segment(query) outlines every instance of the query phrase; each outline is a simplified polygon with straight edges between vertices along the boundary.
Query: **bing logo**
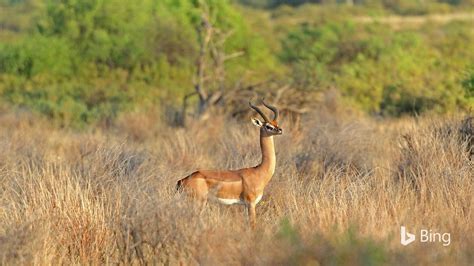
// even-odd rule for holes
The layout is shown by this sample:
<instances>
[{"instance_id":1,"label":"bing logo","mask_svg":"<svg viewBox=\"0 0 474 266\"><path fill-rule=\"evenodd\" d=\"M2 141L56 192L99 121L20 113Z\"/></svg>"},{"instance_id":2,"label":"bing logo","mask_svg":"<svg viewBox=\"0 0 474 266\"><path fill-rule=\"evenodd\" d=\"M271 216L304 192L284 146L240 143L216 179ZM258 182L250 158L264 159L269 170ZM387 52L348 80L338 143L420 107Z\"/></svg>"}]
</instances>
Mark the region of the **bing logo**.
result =
<instances>
[{"instance_id":1,"label":"bing logo","mask_svg":"<svg viewBox=\"0 0 474 266\"><path fill-rule=\"evenodd\" d=\"M439 242L443 244L443 246L447 246L450 245L451 241L450 237L450 233L441 233L433 232L432 230L422 229L420 231L419 238L420 242L424 243L428 242L432 243L437 242ZM407 231L405 226L401 226L400 231L400 243L404 246L406 246L412 243L416 240L416 235L408 232Z\"/></svg>"}]
</instances>

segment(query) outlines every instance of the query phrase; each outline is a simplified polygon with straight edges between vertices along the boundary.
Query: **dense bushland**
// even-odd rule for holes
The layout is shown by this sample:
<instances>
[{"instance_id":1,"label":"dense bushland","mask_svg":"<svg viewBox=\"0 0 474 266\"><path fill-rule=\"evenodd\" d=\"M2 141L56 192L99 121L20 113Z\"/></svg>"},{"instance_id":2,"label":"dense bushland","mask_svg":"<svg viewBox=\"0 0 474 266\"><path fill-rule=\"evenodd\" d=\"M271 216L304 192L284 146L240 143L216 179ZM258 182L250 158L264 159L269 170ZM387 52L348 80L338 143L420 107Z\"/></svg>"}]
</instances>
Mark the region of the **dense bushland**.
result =
<instances>
[{"instance_id":1,"label":"dense bushland","mask_svg":"<svg viewBox=\"0 0 474 266\"><path fill-rule=\"evenodd\" d=\"M193 91L196 80L196 64L200 51L203 12L207 12L216 32L216 44L227 54L240 53L238 57L225 62L225 72L215 74L220 83L211 88L226 91L272 80L303 90L324 91L332 87L341 92L344 101L366 112L388 115L415 114L426 112L453 112L472 107L474 103L472 88L474 54L469 46L473 42L472 19L440 22L428 19L425 23L400 25L366 20L370 16L381 18L395 14L420 14L441 13L448 17L455 12L470 12L469 1L415 1L424 12L408 12L411 1L354 1L354 6L336 5L330 1L312 5L298 5L308 1L240 1L241 5L237 1L145 0L135 2L116 0L105 1L35 0L2 0L0 6L0 102L9 106L27 108L45 115L62 125L80 125L115 119L120 112L145 111L152 107L179 106L183 96ZM209 50L205 56L210 68L217 59ZM253 9L252 6L263 6L267 9ZM297 7L281 5L287 3Z\"/></svg>"},{"instance_id":2,"label":"dense bushland","mask_svg":"<svg viewBox=\"0 0 474 266\"><path fill-rule=\"evenodd\" d=\"M224 50L246 52L227 67L229 85L234 83L239 75L259 69L259 75L265 74L266 69L271 69L271 58L262 40L250 30L238 12L226 1L207 1L205 7L197 1L143 1L139 3L126 1L87 1L38 1L37 5L29 6L30 1L1 4L1 8L13 13L23 5L37 15L31 18L29 28L17 33L14 25L10 25L13 36L6 35L0 43L0 92L2 100L15 105L25 106L65 123L92 122L100 118L115 117L118 111L131 110L138 107L148 107L163 100L181 100L183 94L193 90L194 63L198 53L198 29L200 22L200 9L206 8L211 9L211 23L229 35L224 44ZM7 30L11 21L7 19L4 23Z\"/></svg>"},{"instance_id":3,"label":"dense bushland","mask_svg":"<svg viewBox=\"0 0 474 266\"><path fill-rule=\"evenodd\" d=\"M328 5L337 5L335 4L345 5L350 7L355 6L368 6L375 10L381 11L385 9L397 14L406 15L410 14L415 15L424 14L432 12L443 12L450 11L458 7L471 7L474 3L472 0L431 0L421 1L399 0L239 0L239 2L255 7L266 8L272 8L285 5L292 6L301 6L301 5L314 3Z\"/></svg>"},{"instance_id":4,"label":"dense bushland","mask_svg":"<svg viewBox=\"0 0 474 266\"><path fill-rule=\"evenodd\" d=\"M348 22L341 22L318 26L303 25L297 30L290 33L283 43L284 51L281 58L291 64L293 69L291 73L298 85L304 88L320 88L335 86L341 90L342 94L360 107L371 112L380 112L392 115L398 115L404 113L420 113L430 110L443 111L471 105L473 100L468 83L472 75L472 62L474 62L474 55L469 46L474 40L471 23L455 23L434 28L426 26L415 31L411 29L387 32L386 25L378 24L361 25Z\"/></svg>"}]
</instances>

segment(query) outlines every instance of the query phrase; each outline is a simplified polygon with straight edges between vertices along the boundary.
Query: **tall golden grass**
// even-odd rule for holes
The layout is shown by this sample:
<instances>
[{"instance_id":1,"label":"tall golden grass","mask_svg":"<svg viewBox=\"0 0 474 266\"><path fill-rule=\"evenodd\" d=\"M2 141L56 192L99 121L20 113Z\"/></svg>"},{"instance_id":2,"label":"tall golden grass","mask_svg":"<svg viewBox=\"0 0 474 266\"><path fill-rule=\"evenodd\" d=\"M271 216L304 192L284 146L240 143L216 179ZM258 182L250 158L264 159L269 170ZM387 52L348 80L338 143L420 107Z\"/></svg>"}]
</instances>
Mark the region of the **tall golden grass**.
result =
<instances>
[{"instance_id":1,"label":"tall golden grass","mask_svg":"<svg viewBox=\"0 0 474 266\"><path fill-rule=\"evenodd\" d=\"M227 120L221 117L180 128L169 127L153 115L130 115L122 117L116 126L108 129L94 128L80 132L52 127L34 116L8 113L0 116L0 264L151 264L258 265L291 264L314 265L322 264L353 265L408 264L468 265L474 261L474 225L473 216L474 168L468 152L468 140L460 133L461 117L441 118L408 118L389 121L347 116L335 116L323 110L304 117L299 127L290 121L283 121L284 135L276 138L277 170L257 208L258 227L256 231L249 230L242 206L223 206L211 203L201 215L195 208L194 204L175 191L175 182L197 168L217 168L228 169L252 166L260 161L258 130L247 121ZM424 228L451 233L451 244L445 247L440 243L414 243L406 247L400 244L400 225L414 231Z\"/></svg>"}]
</instances>

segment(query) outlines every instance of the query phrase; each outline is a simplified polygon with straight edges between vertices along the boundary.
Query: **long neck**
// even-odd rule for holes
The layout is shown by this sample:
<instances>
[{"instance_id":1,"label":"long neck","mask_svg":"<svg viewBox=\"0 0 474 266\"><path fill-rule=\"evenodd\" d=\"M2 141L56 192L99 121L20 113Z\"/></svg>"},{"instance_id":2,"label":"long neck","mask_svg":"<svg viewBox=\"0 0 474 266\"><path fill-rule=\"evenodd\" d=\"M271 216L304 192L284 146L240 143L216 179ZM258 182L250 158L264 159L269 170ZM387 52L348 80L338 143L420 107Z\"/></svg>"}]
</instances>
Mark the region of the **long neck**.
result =
<instances>
[{"instance_id":1,"label":"long neck","mask_svg":"<svg viewBox=\"0 0 474 266\"><path fill-rule=\"evenodd\" d=\"M256 167L261 171L263 171L262 176L263 177L265 177L267 183L273 175L275 171L276 161L275 151L273 139L273 136L266 136L261 130L260 135L260 144L261 148L262 158L261 164Z\"/></svg>"}]
</instances>

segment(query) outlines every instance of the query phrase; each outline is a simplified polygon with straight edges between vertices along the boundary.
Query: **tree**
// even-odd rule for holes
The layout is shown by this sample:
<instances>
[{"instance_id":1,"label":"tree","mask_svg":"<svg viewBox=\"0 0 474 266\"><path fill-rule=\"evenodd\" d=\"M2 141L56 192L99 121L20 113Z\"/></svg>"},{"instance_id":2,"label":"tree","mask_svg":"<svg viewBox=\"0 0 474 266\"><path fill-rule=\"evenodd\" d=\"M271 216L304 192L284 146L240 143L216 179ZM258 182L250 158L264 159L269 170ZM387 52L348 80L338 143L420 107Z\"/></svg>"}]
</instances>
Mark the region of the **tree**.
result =
<instances>
[{"instance_id":1,"label":"tree","mask_svg":"<svg viewBox=\"0 0 474 266\"><path fill-rule=\"evenodd\" d=\"M247 26L237 12L233 10L227 1L208 0L206 1L196 1L195 5L199 15L195 28L197 35L197 39L199 50L195 63L195 73L193 79L193 92L185 96L183 102L183 123L187 112L188 102L192 96L197 96L198 100L194 115L196 118L205 119L209 116L209 110L222 102L229 87L232 81L228 76L228 70L231 69L229 62L241 60L237 66L243 71L247 71L253 68L258 67L264 70L268 67L270 58L267 47L263 46L258 37L253 35L248 31Z\"/></svg>"}]
</instances>

